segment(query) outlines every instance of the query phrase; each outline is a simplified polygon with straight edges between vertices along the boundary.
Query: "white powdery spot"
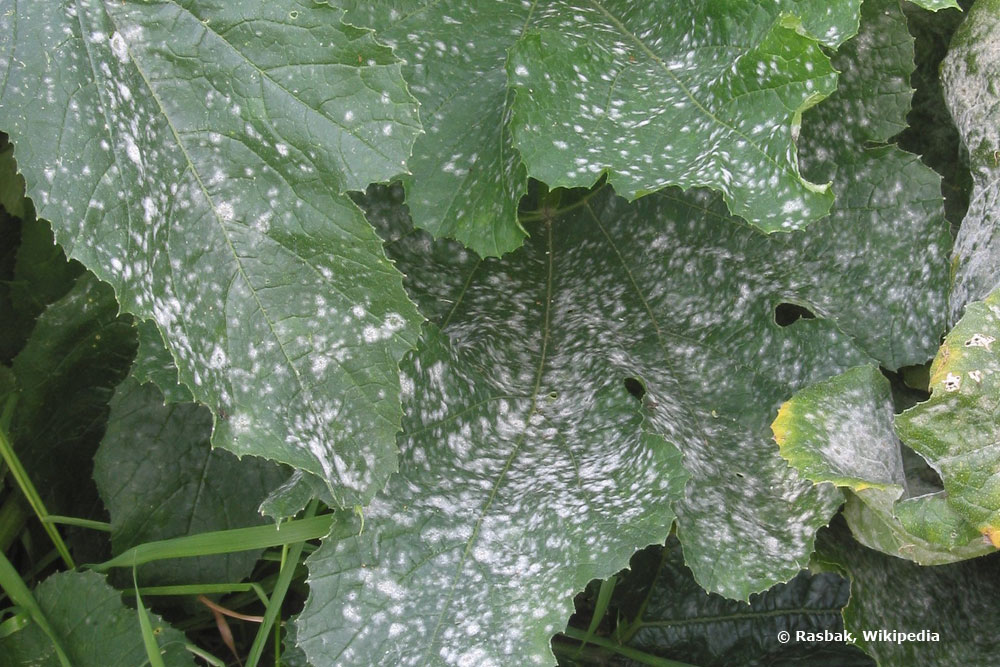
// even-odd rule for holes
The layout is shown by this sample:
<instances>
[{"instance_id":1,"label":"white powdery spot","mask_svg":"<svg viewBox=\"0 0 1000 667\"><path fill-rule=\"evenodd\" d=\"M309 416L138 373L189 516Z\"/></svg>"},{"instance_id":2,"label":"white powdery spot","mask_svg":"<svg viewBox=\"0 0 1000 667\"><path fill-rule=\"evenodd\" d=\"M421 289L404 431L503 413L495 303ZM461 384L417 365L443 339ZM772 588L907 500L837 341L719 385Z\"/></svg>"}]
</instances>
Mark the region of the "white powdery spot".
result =
<instances>
[{"instance_id":1,"label":"white powdery spot","mask_svg":"<svg viewBox=\"0 0 1000 667\"><path fill-rule=\"evenodd\" d=\"M944 389L948 392L954 392L960 389L961 383L961 376L949 372L944 381Z\"/></svg>"},{"instance_id":2,"label":"white powdery spot","mask_svg":"<svg viewBox=\"0 0 1000 667\"><path fill-rule=\"evenodd\" d=\"M130 160L138 166L142 166L142 162L140 150L132 137L126 135L125 140L125 146L126 154Z\"/></svg>"},{"instance_id":3,"label":"white powdery spot","mask_svg":"<svg viewBox=\"0 0 1000 667\"><path fill-rule=\"evenodd\" d=\"M289 155L289 149L287 145L282 143L276 143L275 148L281 157L285 157Z\"/></svg>"},{"instance_id":4,"label":"white powdery spot","mask_svg":"<svg viewBox=\"0 0 1000 667\"><path fill-rule=\"evenodd\" d=\"M109 43L113 53L120 62L127 62L128 58L128 48L124 39L120 33L116 31L112 35L109 40Z\"/></svg>"},{"instance_id":5,"label":"white powdery spot","mask_svg":"<svg viewBox=\"0 0 1000 667\"><path fill-rule=\"evenodd\" d=\"M221 220L225 222L229 222L233 219L235 214L233 206L227 202L223 202L218 205L216 209L218 215Z\"/></svg>"}]
</instances>

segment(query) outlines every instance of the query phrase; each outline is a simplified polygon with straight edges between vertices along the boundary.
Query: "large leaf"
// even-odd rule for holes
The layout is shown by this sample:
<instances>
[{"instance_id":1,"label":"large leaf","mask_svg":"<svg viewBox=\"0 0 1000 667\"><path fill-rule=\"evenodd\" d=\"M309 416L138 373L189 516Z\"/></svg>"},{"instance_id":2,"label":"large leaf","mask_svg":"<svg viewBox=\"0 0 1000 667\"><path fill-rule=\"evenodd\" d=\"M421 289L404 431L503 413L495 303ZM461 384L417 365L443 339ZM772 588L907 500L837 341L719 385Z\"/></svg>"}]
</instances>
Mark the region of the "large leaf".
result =
<instances>
[{"instance_id":1,"label":"large leaf","mask_svg":"<svg viewBox=\"0 0 1000 667\"><path fill-rule=\"evenodd\" d=\"M148 661L136 610L128 608L122 603L120 593L107 584L104 576L91 572L64 572L51 575L34 590L34 597L73 667L106 667L110 665L147 665ZM0 665L7 667L58 667L60 663L51 641L37 625L33 624L0 640ZM165 623L158 617L152 616L152 629L161 653L161 659L166 667L192 667L196 663L185 649L186 640L183 634Z\"/></svg>"},{"instance_id":2,"label":"large leaf","mask_svg":"<svg viewBox=\"0 0 1000 667\"><path fill-rule=\"evenodd\" d=\"M0 127L10 132L31 198L68 253L113 285L124 310L156 321L194 398L229 418L217 420L212 441L239 454L252 454L291 463L323 477L343 504L367 501L395 467L394 437L400 420L397 361L412 344L419 316L403 293L400 276L385 258L379 239L344 192L400 174L418 128L415 103L406 91L393 55L364 31L340 24L340 11L305 0L231 2L195 0L142 3L61 0L7 7L0 17L0 64L4 72Z\"/></svg>"},{"instance_id":3,"label":"large leaf","mask_svg":"<svg viewBox=\"0 0 1000 667\"><path fill-rule=\"evenodd\" d=\"M124 378L136 349L134 330L129 316L120 316L112 289L88 273L81 276L66 295L45 309L37 321L26 344L14 360L12 368L21 389L11 430L15 451L51 513L90 517L101 508L96 489L89 482L92 459L104 430L109 401L117 384Z\"/></svg>"},{"instance_id":4,"label":"large leaf","mask_svg":"<svg viewBox=\"0 0 1000 667\"><path fill-rule=\"evenodd\" d=\"M821 639L799 639L796 632L808 633L805 637L827 636L844 630L840 614L849 597L849 582L835 573L800 573L787 583L778 584L765 592L751 596L749 602L732 601L715 594L707 594L697 584L684 564L679 542L672 537L664 547L651 547L636 554L630 564L630 570L619 575L610 607L618 616L609 640L614 645L641 652L645 660L589 649L582 658L571 644L565 655L567 665L628 665L653 664L656 657L681 661L702 667L754 666L783 667L805 664L815 667L867 667L872 662L858 650ZM779 631L788 631L793 639L784 643L779 640Z\"/></svg>"},{"instance_id":5,"label":"large leaf","mask_svg":"<svg viewBox=\"0 0 1000 667\"><path fill-rule=\"evenodd\" d=\"M526 174L552 185L589 186L607 169L615 189L631 198L667 185L709 185L723 190L733 210L766 230L796 228L826 214L833 197L825 187L811 184L799 177L793 141L801 111L832 91L837 77L816 42L800 33L810 31L836 46L858 29L858 2L722 2L663 8L625 0L468 3L454 1L384 0L346 3L349 22L372 27L407 63L404 73L419 101L427 134L417 139L406 188L415 223L436 235L457 238L483 256L498 256L519 246L525 233L516 218L517 203L526 190Z\"/></svg>"},{"instance_id":6,"label":"large leaf","mask_svg":"<svg viewBox=\"0 0 1000 667\"><path fill-rule=\"evenodd\" d=\"M849 531L838 521L828 530L821 531L817 541L816 564L837 570L852 581L850 601L843 611L845 628L854 634L857 646L875 658L881 667L911 667L915 665L933 665L937 667L960 667L995 664L997 629L1000 624L1000 607L996 604L1000 591L1000 554L937 567L924 567L862 547L852 540ZM878 635L879 630L888 633L915 633L911 637L892 635Z\"/></svg>"},{"instance_id":7,"label":"large leaf","mask_svg":"<svg viewBox=\"0 0 1000 667\"><path fill-rule=\"evenodd\" d=\"M801 141L804 170L812 178L832 181L839 194L831 212L831 219L816 230L815 243L825 247L824 253L841 253L860 295L880 292L888 279L899 285L924 283L932 288L910 293L909 299L858 304L858 309L869 309L868 318L878 318L877 309L890 308L893 321L891 333L852 329L872 356L891 369L925 362L932 354L945 327L950 236L943 210L939 176L918 161L916 156L884 143L905 127L912 94L908 81L914 66L914 41L907 31L905 16L895 0L867 0L862 7L862 20L858 37L845 43L833 58L833 65L841 72L839 90L804 115ZM868 248L897 246L900 260L893 265L890 275L864 270ZM832 288L812 296L813 300L842 297L840 289ZM922 331L920 338L894 335L900 330ZM922 239L905 250L900 245L900 239ZM925 319L933 312L933 324Z\"/></svg>"},{"instance_id":8,"label":"large leaf","mask_svg":"<svg viewBox=\"0 0 1000 667\"><path fill-rule=\"evenodd\" d=\"M984 299L998 284L997 276L1000 271L1000 186L1000 94L995 85L1000 69L1000 0L980 0L971 9L966 20L956 32L941 71L946 100L969 156L973 187L968 210L956 238L954 254L955 277L951 295L951 321L958 321L967 302Z\"/></svg>"},{"instance_id":9,"label":"large leaf","mask_svg":"<svg viewBox=\"0 0 1000 667\"><path fill-rule=\"evenodd\" d=\"M188 387L179 381L177 367L154 321L147 320L137 324L138 348L135 361L131 373L140 383L152 383L161 391L164 402L169 403L192 402L194 399Z\"/></svg>"},{"instance_id":10,"label":"large leaf","mask_svg":"<svg viewBox=\"0 0 1000 667\"><path fill-rule=\"evenodd\" d=\"M945 339L931 369L931 396L929 400L905 412L897 418L897 429L903 440L926 459L940 473L950 506L1000 549L1000 454L996 446L1000 429L1000 347L994 343L1000 336L1000 290L996 290L984 301L967 304L964 315Z\"/></svg>"},{"instance_id":11,"label":"large leaf","mask_svg":"<svg viewBox=\"0 0 1000 667\"><path fill-rule=\"evenodd\" d=\"M888 380L873 366L860 366L829 380L804 389L783 405L772 427L782 455L805 477L817 483L831 483L843 488L847 496L845 516L855 537L866 546L923 564L942 564L979 556L994 550L965 518L949 504L943 491L927 493L917 485L912 491L906 477L902 451L894 430L893 407Z\"/></svg>"},{"instance_id":12,"label":"large leaf","mask_svg":"<svg viewBox=\"0 0 1000 667\"><path fill-rule=\"evenodd\" d=\"M281 483L286 474L278 465L248 456L238 461L232 454L209 446L212 418L205 407L190 403L164 405L163 396L157 388L129 378L118 388L113 399L106 432L94 460L94 479L111 517L113 550L117 554L141 543L204 532L246 527L266 522L255 510L270 489ZM164 561L142 567L142 583L163 585L204 582L238 581L248 576L261 551L257 550L177 561Z\"/></svg>"},{"instance_id":13,"label":"large leaf","mask_svg":"<svg viewBox=\"0 0 1000 667\"><path fill-rule=\"evenodd\" d=\"M485 664L551 660L547 639L565 618L571 594L599 571L610 574L625 564L631 548L663 538L670 518L669 497L659 487L673 474L668 442L680 449L692 478L676 505L685 555L699 583L710 589L738 599L792 577L808 559L815 530L829 520L839 502L834 493L803 483L776 454L768 426L782 399L796 389L868 358L843 330L890 335L893 308L870 309L870 304L904 298L916 285L882 283L884 291L858 292L916 250L905 243L874 247L861 264L807 233L767 237L731 218L719 196L668 191L628 204L605 189L585 194L571 193L561 209L550 197L540 208L531 243L502 261L478 259L456 245L408 231L403 213L384 194L369 204L370 217L381 222L392 254L407 276L412 295L435 323L404 370L405 410L401 471L366 515L361 536L328 540L310 562L311 598L299 621L299 641L315 663L363 661L438 664L466 655ZM783 328L774 321L775 307L787 300L808 303L812 293L824 293L827 319L801 320ZM903 334L919 343L938 314L923 313L924 328ZM625 388L643 395L643 427L627 394Z\"/></svg>"}]
</instances>

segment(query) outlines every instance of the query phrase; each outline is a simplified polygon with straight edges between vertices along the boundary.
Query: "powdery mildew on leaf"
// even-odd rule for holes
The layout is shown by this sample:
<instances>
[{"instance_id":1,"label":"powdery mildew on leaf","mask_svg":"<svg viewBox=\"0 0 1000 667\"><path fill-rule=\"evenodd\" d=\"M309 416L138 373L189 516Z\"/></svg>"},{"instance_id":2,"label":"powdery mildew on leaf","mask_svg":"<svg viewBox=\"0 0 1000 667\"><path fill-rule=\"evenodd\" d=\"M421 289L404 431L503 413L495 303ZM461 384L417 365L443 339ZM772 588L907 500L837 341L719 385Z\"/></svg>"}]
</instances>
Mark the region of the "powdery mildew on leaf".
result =
<instances>
[{"instance_id":1,"label":"powdery mildew on leaf","mask_svg":"<svg viewBox=\"0 0 1000 667\"><path fill-rule=\"evenodd\" d=\"M849 531L838 521L817 536L816 568L834 569L851 580L850 601L843 611L845 628L858 638L857 646L876 659L880 667L908 667L925 664L946 667L994 664L996 654L996 629L1000 623L997 601L1000 591L1000 556L994 555L936 567L924 567L862 547L852 540ZM862 630L883 630L915 633L924 630L938 633L939 641L900 641L870 640L864 636Z\"/></svg>"},{"instance_id":2,"label":"powdery mildew on leaf","mask_svg":"<svg viewBox=\"0 0 1000 667\"><path fill-rule=\"evenodd\" d=\"M503 260L481 260L452 242L437 242L408 228L397 194L373 194L367 206L404 273L412 296L434 322L403 374L405 417L400 473L368 510L362 535L348 522L310 560L311 598L299 622L299 642L316 662L408 664L551 664L547 640L565 619L571 595L599 571L611 574L627 562L629 549L662 536L670 514L658 485L675 469L668 442L680 449L691 478L676 507L686 558L701 585L738 599L791 577L806 563L815 531L836 511L840 494L803 482L776 453L768 426L782 400L796 389L869 359L839 326L886 331L888 314L869 320L856 304L900 295L859 292L850 285L862 269L840 255L809 244L809 233L766 237L731 218L719 196L670 190L629 204L604 188L557 208L543 205L527 246ZM824 319L802 320L783 328L774 321L775 306L785 301L809 303L810 293L840 281L840 298ZM864 271L883 276L900 248L874 248ZM629 377L645 387L641 419L622 382Z\"/></svg>"},{"instance_id":3,"label":"powdery mildew on leaf","mask_svg":"<svg viewBox=\"0 0 1000 667\"><path fill-rule=\"evenodd\" d=\"M984 299L998 285L997 276L1000 270L1000 220L997 213L1000 209L1000 98L995 83L1000 73L1000 3L996 0L981 0L972 7L967 18L956 32L941 70L946 102L968 152L973 181L973 188L968 209L955 242L954 258L955 276L951 296L951 322L958 321L967 302Z\"/></svg>"},{"instance_id":4,"label":"powdery mildew on leaf","mask_svg":"<svg viewBox=\"0 0 1000 667\"><path fill-rule=\"evenodd\" d=\"M862 7L862 21L858 35L845 43L833 57L833 66L841 73L838 90L804 115L800 146L804 172L813 180L831 180L838 194L829 219L814 225L809 235L816 250L840 255L853 279L852 285L865 293L885 293L889 298L856 304L865 321L885 317L884 309L890 311L890 331L853 327L851 317L840 320L870 354L890 369L924 362L933 355L945 326L951 239L944 213L939 176L913 155L885 142L904 129L912 95L908 79L913 70L914 41L907 29L905 16L895 0L867 0ZM861 268L874 247L898 258L885 272L867 272ZM823 313L826 301L836 302L842 298L842 287L832 283L813 294L814 305ZM913 291L909 285L924 284L924 290Z\"/></svg>"},{"instance_id":5,"label":"powdery mildew on leaf","mask_svg":"<svg viewBox=\"0 0 1000 667\"><path fill-rule=\"evenodd\" d=\"M889 382L876 367L867 365L851 369L843 374L800 391L781 407L772 427L781 455L806 478L818 483L831 483L843 489L847 499L844 515L856 539L870 548L926 565L937 565L979 556L994 550L970 524L948 504L943 491L920 494L912 492L905 475L900 443L894 432L893 407Z\"/></svg>"},{"instance_id":6,"label":"powdery mildew on leaf","mask_svg":"<svg viewBox=\"0 0 1000 667\"><path fill-rule=\"evenodd\" d=\"M796 228L827 213L833 195L799 178L793 142L800 111L832 91L837 77L815 41L797 33L797 28L817 34L826 45L836 46L857 31L859 2L737 2L672 7L668 13L642 3L619 1L468 2L412 0L380 0L376 2L347 2L347 21L372 28L406 63L404 74L418 100L427 134L417 139L405 185L415 224L439 236L455 237L482 256L497 256L519 247L524 235L515 214L529 174L553 185L591 186L606 168L617 191L632 197L670 184L714 186L726 192L734 211L766 229ZM803 17L804 28L791 15Z\"/></svg>"},{"instance_id":7,"label":"powdery mildew on leaf","mask_svg":"<svg viewBox=\"0 0 1000 667\"><path fill-rule=\"evenodd\" d=\"M399 174L418 128L414 101L406 91L393 55L366 32L339 23L341 12L304 0L240 2L189 1L146 4L84 0L22 4L0 17L0 67L4 71L0 126L9 131L39 216L49 219L66 251L114 286L123 309L157 323L179 368L181 381L218 416L212 441L239 454L248 453L287 462L324 477L338 503L366 502L395 467L394 437L399 423L397 361L412 344L419 316L402 291L400 276L384 256L380 241L353 203L339 193Z\"/></svg>"},{"instance_id":8,"label":"powdery mildew on leaf","mask_svg":"<svg viewBox=\"0 0 1000 667\"><path fill-rule=\"evenodd\" d=\"M964 315L946 338L931 368L931 398L897 417L897 429L902 439L925 458L940 473L950 505L991 542L994 547L1000 548L1000 454L996 446L1000 428L1000 347L994 341L1000 337L1000 290L996 290L983 301L967 304Z\"/></svg>"}]
</instances>

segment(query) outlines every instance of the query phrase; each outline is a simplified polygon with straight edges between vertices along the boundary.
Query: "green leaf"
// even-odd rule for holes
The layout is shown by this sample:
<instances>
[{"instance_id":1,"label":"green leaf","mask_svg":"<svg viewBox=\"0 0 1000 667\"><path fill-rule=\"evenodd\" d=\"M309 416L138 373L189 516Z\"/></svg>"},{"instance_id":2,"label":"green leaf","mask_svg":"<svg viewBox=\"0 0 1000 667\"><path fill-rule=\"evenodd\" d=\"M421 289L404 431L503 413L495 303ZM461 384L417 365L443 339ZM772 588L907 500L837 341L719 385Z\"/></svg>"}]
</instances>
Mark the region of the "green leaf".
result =
<instances>
[{"instance_id":1,"label":"green leaf","mask_svg":"<svg viewBox=\"0 0 1000 667\"><path fill-rule=\"evenodd\" d=\"M111 516L113 553L117 554L141 543L193 534L260 525L266 522L255 510L269 490L279 484L287 473L275 464L248 456L238 460L227 452L210 447L212 416L205 407L190 403L165 404L158 388L129 379L120 385L112 401L107 430L94 460L94 480ZM240 581L249 575L261 552L257 550L232 554L202 557L194 561L167 561L140 569L143 585Z\"/></svg>"},{"instance_id":2,"label":"green leaf","mask_svg":"<svg viewBox=\"0 0 1000 667\"><path fill-rule=\"evenodd\" d=\"M40 315L28 341L13 362L12 369L21 390L11 431L15 451L50 512L80 517L92 516L101 509L95 488L89 481L93 455L103 434L108 405L115 387L125 376L135 351L135 336L130 317L119 315L112 289L87 272L79 278L68 293L50 306Z\"/></svg>"},{"instance_id":3,"label":"green leaf","mask_svg":"<svg viewBox=\"0 0 1000 667\"><path fill-rule=\"evenodd\" d=\"M855 634L857 646L876 659L880 667L908 667L925 664L943 667L994 664L996 653L995 635L1000 618L996 601L1000 592L1000 556L994 555L937 567L924 567L862 547L851 539L849 531L838 521L830 529L821 531L817 539L816 561L828 568L832 567L851 580L851 599L843 613L845 628ZM864 632L879 632L934 632L939 636L935 639L900 641L896 638L865 637Z\"/></svg>"},{"instance_id":4,"label":"green leaf","mask_svg":"<svg viewBox=\"0 0 1000 667\"><path fill-rule=\"evenodd\" d=\"M910 0L916 5L931 11L937 11L950 8L960 8L960 6L956 0Z\"/></svg>"},{"instance_id":5,"label":"green leaf","mask_svg":"<svg viewBox=\"0 0 1000 667\"><path fill-rule=\"evenodd\" d=\"M620 2L464 3L455 1L387 0L345 2L348 22L374 28L405 62L404 75L421 103L421 114L427 133L416 140L406 185L408 203L416 225L434 234L458 239L482 256L499 256L520 246L525 233L516 216L518 202L527 189L526 176L534 176L552 185L591 185L608 168L612 184L630 198L669 184L714 186L726 191L734 211L767 229L801 226L825 214L833 197L825 188L809 184L798 175L792 139L802 110L833 90L836 76L816 43L796 31L819 33L833 47L857 31L859 2L750 2L677 7L665 13ZM772 74L763 85L755 69L759 64ZM803 16L805 29L782 12ZM769 70L772 59L790 58Z\"/></svg>"},{"instance_id":6,"label":"green leaf","mask_svg":"<svg viewBox=\"0 0 1000 667\"><path fill-rule=\"evenodd\" d=\"M18 174L16 161L13 156L13 146L5 135L0 140L0 204L10 216L24 219L32 217L30 201L25 198L25 187L23 178Z\"/></svg>"},{"instance_id":7,"label":"green leaf","mask_svg":"<svg viewBox=\"0 0 1000 667\"><path fill-rule=\"evenodd\" d=\"M153 383L161 392L165 403L183 403L195 401L189 389L179 381L177 367L154 321L148 320L137 323L138 349L131 373L140 383Z\"/></svg>"},{"instance_id":8,"label":"green leaf","mask_svg":"<svg viewBox=\"0 0 1000 667\"><path fill-rule=\"evenodd\" d=\"M905 412L896 419L897 430L904 441L922 456L940 473L950 506L991 541L994 547L1000 547L1000 454L995 446L1000 430L1000 346L993 347L1000 336L1000 289L989 295L985 301L967 304L963 317L947 336L931 368L931 399Z\"/></svg>"},{"instance_id":9,"label":"green leaf","mask_svg":"<svg viewBox=\"0 0 1000 667\"><path fill-rule=\"evenodd\" d=\"M552 186L590 186L605 172L618 193L632 199L668 185L712 187L721 191L730 210L765 231L797 229L826 215L834 198L828 188L805 181L800 175L793 145L802 112L836 89L836 73L817 42L801 33L801 24L781 16L779 3L739 2L723 6L689 5L666 12L657 6L614 1L572 4L560 11L538 11L529 32L512 46L506 73L514 92L512 134L530 175Z\"/></svg>"},{"instance_id":10,"label":"green leaf","mask_svg":"<svg viewBox=\"0 0 1000 667\"><path fill-rule=\"evenodd\" d=\"M778 455L767 427L783 398L797 388L869 359L842 329L890 334L893 308L873 307L937 285L898 284L887 269L916 249L895 244L846 255L819 242L821 225L801 234L766 236L732 219L718 195L665 191L629 204L606 189L568 194L560 209L554 192L537 213L530 243L502 261L478 259L458 246L409 231L389 203L399 194L373 192L369 213L387 239L413 297L433 321L414 359L404 364L404 426L400 474L365 513L364 527L343 517L338 539L328 539L310 561L311 597L299 621L299 642L313 661L436 664L465 655L480 662L551 661L547 639L564 618L570 596L599 568L609 575L625 564L631 548L663 539L669 523L668 495L657 487L677 473L667 452L676 445L691 476L684 497L675 503L685 555L700 584L738 599L794 576L809 558L814 530L827 523L840 502L834 493L803 483ZM785 302L810 303L813 292L824 295L825 317L778 326L775 307ZM903 336L924 339L936 315L916 308L924 325ZM643 394L641 426L631 392Z\"/></svg>"},{"instance_id":11,"label":"green leaf","mask_svg":"<svg viewBox=\"0 0 1000 667\"><path fill-rule=\"evenodd\" d=\"M218 416L212 442L240 455L251 454L289 463L323 477L338 502L347 506L368 501L395 467L394 437L400 421L397 361L414 341L419 316L403 292L400 275L385 258L379 239L344 192L400 174L420 124L393 55L367 32L339 22L342 12L307 0L230 2L207 0L82 4L64 0L20 6L0 19L0 61L5 71L4 103L0 108L0 126L9 130L30 195L68 253L113 285L124 310L157 323L179 368L181 381Z\"/></svg>"},{"instance_id":12,"label":"green leaf","mask_svg":"<svg viewBox=\"0 0 1000 667\"><path fill-rule=\"evenodd\" d=\"M636 554L618 586L612 604L620 616L612 636L623 646L642 651L648 655L687 662L703 667L754 666L787 667L797 664L836 667L869 666L871 661L857 650L826 641L792 641L782 644L778 639L778 631L818 633L843 631L840 611L849 599L849 582L835 573L799 573L790 582L778 584L762 593L751 596L749 602L734 601L715 594L706 594L684 564L679 542L671 537L665 547L652 547ZM617 658L601 664L622 665L640 665L642 661ZM600 663L583 660L584 665Z\"/></svg>"},{"instance_id":13,"label":"green leaf","mask_svg":"<svg viewBox=\"0 0 1000 667\"><path fill-rule=\"evenodd\" d=\"M119 593L107 584L104 576L91 572L65 572L51 575L35 589L34 594L39 606L53 628L73 667L106 667L110 665L139 665L148 664L138 617L135 611L124 606ZM52 644L37 625L31 625L0 641L0 664L10 667L59 665ZM151 616L151 624L165 665L169 667L194 666L194 661L185 649L186 640L183 634L169 626L157 616Z\"/></svg>"},{"instance_id":14,"label":"green leaf","mask_svg":"<svg viewBox=\"0 0 1000 667\"><path fill-rule=\"evenodd\" d=\"M951 322L957 321L967 303L985 298L998 284L997 276L1000 271L1000 226L997 217L1000 175L1000 96L995 86L995 80L1000 74L1000 54L996 48L1000 26L1000 0L982 0L974 5L952 39L949 52L940 70L947 104L969 156L973 185L968 211L963 221L956 239L953 259L954 283L951 294Z\"/></svg>"},{"instance_id":15,"label":"green leaf","mask_svg":"<svg viewBox=\"0 0 1000 667\"><path fill-rule=\"evenodd\" d=\"M859 366L841 375L802 390L782 406L772 428L782 456L805 477L817 483L831 483L848 491L845 515L854 535L861 543L889 554L927 565L935 565L980 556L993 550L972 525L949 505L943 492L920 494L911 492L906 479L900 443L894 432L893 407L888 380L873 366Z\"/></svg>"},{"instance_id":16,"label":"green leaf","mask_svg":"<svg viewBox=\"0 0 1000 667\"><path fill-rule=\"evenodd\" d=\"M259 510L261 514L280 520L295 516L306 507L311 500L318 499L329 506L333 504L327 488L320 479L301 470L295 470L284 483L273 490L260 504Z\"/></svg>"},{"instance_id":17,"label":"green leaf","mask_svg":"<svg viewBox=\"0 0 1000 667\"><path fill-rule=\"evenodd\" d=\"M853 327L849 318L841 319L870 355L891 369L924 362L933 354L945 325L951 239L943 210L939 176L911 154L885 143L904 127L913 92L908 83L913 68L914 40L908 33L905 16L895 0L869 0L863 4L859 36L845 43L833 57L833 64L841 73L839 90L804 115L801 141L804 171L812 178L832 181L839 194L829 219L814 229L814 243L824 248L818 252L840 254L855 287L863 294L882 292L886 280L898 281L895 285L926 284L925 290L909 291L909 299L856 305L859 311L867 310L865 319L880 317L874 310L888 308L893 321L890 332ZM899 258L886 272L870 272L863 268L869 260L856 256L877 247L887 248ZM842 298L843 288L833 284L811 296L820 300Z\"/></svg>"}]
</instances>

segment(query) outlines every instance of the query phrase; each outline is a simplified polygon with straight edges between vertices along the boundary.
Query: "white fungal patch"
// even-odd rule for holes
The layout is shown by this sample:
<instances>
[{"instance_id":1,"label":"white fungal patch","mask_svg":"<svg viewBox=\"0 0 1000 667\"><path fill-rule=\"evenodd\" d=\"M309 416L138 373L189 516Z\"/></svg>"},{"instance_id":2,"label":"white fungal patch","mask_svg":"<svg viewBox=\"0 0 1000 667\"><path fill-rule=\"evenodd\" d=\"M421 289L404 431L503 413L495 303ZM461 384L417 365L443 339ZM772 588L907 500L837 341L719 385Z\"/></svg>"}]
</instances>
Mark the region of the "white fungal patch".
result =
<instances>
[{"instance_id":1,"label":"white fungal patch","mask_svg":"<svg viewBox=\"0 0 1000 667\"><path fill-rule=\"evenodd\" d=\"M958 391L961 385L961 376L954 373L949 372L946 377L943 383L945 391L950 392Z\"/></svg>"},{"instance_id":2,"label":"white fungal patch","mask_svg":"<svg viewBox=\"0 0 1000 667\"><path fill-rule=\"evenodd\" d=\"M128 47L122 35L116 31L110 37L109 42L112 52L119 61L123 63L127 62L129 57L128 52Z\"/></svg>"},{"instance_id":3,"label":"white fungal patch","mask_svg":"<svg viewBox=\"0 0 1000 667\"><path fill-rule=\"evenodd\" d=\"M979 333L976 333L965 342L965 347L980 347L989 351L992 343L997 339L995 337Z\"/></svg>"}]
</instances>

